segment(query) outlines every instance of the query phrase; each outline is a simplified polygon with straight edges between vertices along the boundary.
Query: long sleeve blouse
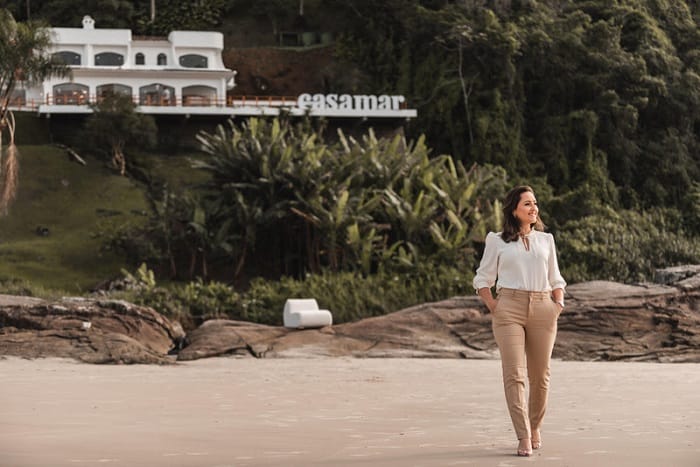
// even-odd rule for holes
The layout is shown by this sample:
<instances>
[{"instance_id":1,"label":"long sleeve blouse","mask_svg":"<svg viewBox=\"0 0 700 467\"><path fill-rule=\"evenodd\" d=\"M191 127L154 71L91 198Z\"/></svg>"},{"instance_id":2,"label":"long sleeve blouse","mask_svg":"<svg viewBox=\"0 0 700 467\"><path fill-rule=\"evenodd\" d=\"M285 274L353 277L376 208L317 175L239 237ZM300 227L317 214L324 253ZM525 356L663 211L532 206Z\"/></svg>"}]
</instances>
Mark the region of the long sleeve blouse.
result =
<instances>
[{"instance_id":1,"label":"long sleeve blouse","mask_svg":"<svg viewBox=\"0 0 700 467\"><path fill-rule=\"evenodd\" d=\"M485 248L479 267L473 280L473 286L477 291L485 287L489 288L496 285L497 290L503 287L507 288L531 291L549 291L559 288L563 288L567 285L559 270L554 237L548 233L533 230L528 236L529 244L529 250L525 248L524 242L520 239L506 243L501 237L501 233L490 232L486 237Z\"/></svg>"}]
</instances>

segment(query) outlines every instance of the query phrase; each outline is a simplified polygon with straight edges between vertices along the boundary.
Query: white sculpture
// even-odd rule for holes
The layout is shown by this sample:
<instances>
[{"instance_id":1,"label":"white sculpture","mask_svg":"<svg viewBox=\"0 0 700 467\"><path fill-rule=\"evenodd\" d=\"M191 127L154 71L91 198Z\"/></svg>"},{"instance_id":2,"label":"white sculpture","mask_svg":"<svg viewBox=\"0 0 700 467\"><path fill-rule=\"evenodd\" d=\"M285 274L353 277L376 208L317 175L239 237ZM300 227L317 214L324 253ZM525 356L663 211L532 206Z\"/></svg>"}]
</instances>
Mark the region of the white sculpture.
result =
<instances>
[{"instance_id":1,"label":"white sculpture","mask_svg":"<svg viewBox=\"0 0 700 467\"><path fill-rule=\"evenodd\" d=\"M283 315L284 326L290 328L317 328L332 325L332 313L328 310L320 310L315 299L287 299L284 306Z\"/></svg>"}]
</instances>

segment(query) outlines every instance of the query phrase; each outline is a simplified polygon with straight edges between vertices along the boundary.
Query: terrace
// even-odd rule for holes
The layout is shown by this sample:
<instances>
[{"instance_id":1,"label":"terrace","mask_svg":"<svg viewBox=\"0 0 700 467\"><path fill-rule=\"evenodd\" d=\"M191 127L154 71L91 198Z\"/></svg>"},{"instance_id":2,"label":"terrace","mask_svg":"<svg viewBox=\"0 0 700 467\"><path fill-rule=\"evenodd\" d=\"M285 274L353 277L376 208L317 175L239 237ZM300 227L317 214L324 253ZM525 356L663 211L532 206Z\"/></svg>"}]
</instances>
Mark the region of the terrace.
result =
<instances>
[{"instance_id":1,"label":"terrace","mask_svg":"<svg viewBox=\"0 0 700 467\"><path fill-rule=\"evenodd\" d=\"M172 91L167 93L162 90L153 90L153 92L142 92L138 95L132 95L137 112L154 115L249 116L277 116L283 111L295 116L305 115L321 117L350 118L391 118L408 119L417 117L417 110L408 108L406 101L401 102L396 108L380 108L376 106L366 106L359 108L343 108L328 106L315 106L309 103L308 95L294 96L231 96L221 99L206 95L187 95L178 98ZM107 94L89 94L87 90L76 85L57 94L49 94L43 99L28 99L21 93L16 93L11 101L11 108L15 110L36 112L43 117L55 114L88 114L93 112L90 105L101 101ZM360 97L367 99L376 96L350 96L356 99ZM402 96L390 96L395 99Z\"/></svg>"}]
</instances>

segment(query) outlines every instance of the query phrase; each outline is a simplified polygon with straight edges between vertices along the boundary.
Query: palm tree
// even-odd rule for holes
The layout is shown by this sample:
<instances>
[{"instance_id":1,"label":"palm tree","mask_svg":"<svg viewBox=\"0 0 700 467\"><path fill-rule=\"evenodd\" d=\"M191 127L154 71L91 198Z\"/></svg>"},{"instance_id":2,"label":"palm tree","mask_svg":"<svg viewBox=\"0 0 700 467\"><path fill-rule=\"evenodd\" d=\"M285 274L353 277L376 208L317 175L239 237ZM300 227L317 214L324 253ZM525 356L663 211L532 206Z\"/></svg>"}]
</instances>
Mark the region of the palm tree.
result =
<instances>
[{"instance_id":1,"label":"palm tree","mask_svg":"<svg viewBox=\"0 0 700 467\"><path fill-rule=\"evenodd\" d=\"M52 75L63 75L68 74L67 66L52 61L47 52L50 45L50 31L44 25L34 22L18 23L7 9L0 9L0 66L0 168L1 172L0 185L0 215L6 213L16 194L18 179L18 152L14 141L15 127L15 119L9 108L12 94L18 82L34 83L39 82ZM2 151L2 135L6 129L9 134L9 144L4 158Z\"/></svg>"}]
</instances>

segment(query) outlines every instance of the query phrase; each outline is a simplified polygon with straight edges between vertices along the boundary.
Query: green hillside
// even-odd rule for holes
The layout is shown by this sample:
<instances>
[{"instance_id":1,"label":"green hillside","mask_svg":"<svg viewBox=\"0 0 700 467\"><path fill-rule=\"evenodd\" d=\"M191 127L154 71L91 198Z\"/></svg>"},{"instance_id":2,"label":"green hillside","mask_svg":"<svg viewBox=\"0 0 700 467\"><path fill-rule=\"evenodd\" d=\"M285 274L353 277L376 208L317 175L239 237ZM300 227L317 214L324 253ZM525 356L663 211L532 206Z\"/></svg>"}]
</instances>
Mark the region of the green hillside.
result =
<instances>
[{"instance_id":1,"label":"green hillside","mask_svg":"<svg viewBox=\"0 0 700 467\"><path fill-rule=\"evenodd\" d=\"M87 290L106 278L117 276L126 265L123 259L103 247L104 241L120 226L146 222L148 209L144 186L129 178L119 176L101 161L86 157L87 166L71 161L63 149L48 145L20 146L20 185L17 200L6 217L0 218L0 281L28 281L53 289L60 289L75 293Z\"/></svg>"}]
</instances>

